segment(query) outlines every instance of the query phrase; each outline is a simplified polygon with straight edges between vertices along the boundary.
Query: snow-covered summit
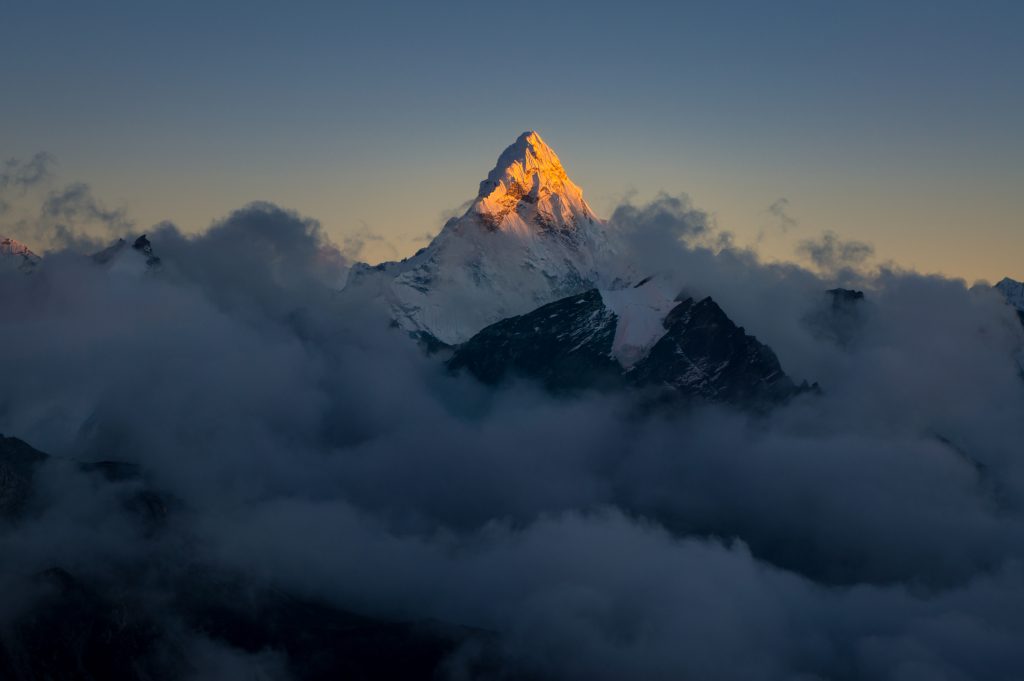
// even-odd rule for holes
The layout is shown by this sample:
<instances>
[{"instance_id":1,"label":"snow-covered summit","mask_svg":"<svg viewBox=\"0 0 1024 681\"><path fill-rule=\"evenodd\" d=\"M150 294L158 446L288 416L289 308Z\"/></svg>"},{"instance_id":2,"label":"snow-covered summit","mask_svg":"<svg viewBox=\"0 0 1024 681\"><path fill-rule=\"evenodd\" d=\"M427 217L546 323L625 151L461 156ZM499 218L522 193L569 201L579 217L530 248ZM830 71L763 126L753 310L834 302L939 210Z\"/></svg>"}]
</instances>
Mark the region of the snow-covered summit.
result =
<instances>
[{"instance_id":1,"label":"snow-covered summit","mask_svg":"<svg viewBox=\"0 0 1024 681\"><path fill-rule=\"evenodd\" d=\"M556 153L533 131L523 134L500 154L497 164L480 184L478 195L464 215L448 221L438 236L425 248L407 260L374 266L358 265L351 271L345 295L355 297L371 296L383 298L398 326L413 334L426 335L449 345L464 342L489 324L594 287L617 288L615 246L604 225L584 201L582 191L569 178Z\"/></svg>"},{"instance_id":2,"label":"snow-covered summit","mask_svg":"<svg viewBox=\"0 0 1024 681\"><path fill-rule=\"evenodd\" d=\"M28 246L11 238L0 237L0 267L27 271L31 269L37 265L41 259L40 257L30 250Z\"/></svg>"},{"instance_id":3,"label":"snow-covered summit","mask_svg":"<svg viewBox=\"0 0 1024 681\"><path fill-rule=\"evenodd\" d=\"M539 229L574 229L584 222L596 222L597 218L583 198L583 191L570 180L556 153L545 143L536 131L526 131L502 152L495 167L481 183L477 198L469 211L489 227L508 231L529 231Z\"/></svg>"}]
</instances>

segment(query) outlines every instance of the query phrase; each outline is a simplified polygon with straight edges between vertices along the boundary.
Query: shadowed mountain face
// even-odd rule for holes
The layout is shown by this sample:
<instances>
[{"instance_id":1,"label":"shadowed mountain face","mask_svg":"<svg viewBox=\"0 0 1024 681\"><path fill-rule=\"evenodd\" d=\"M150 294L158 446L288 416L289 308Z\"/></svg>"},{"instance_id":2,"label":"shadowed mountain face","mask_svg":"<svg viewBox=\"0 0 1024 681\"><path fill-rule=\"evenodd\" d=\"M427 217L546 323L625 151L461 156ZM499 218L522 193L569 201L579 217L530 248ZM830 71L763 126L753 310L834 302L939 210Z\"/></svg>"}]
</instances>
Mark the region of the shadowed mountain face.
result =
<instances>
[{"instance_id":1,"label":"shadowed mountain face","mask_svg":"<svg viewBox=\"0 0 1024 681\"><path fill-rule=\"evenodd\" d=\"M85 462L63 461L78 472L87 475L109 487L123 510L136 521L145 535L153 535L164 527L173 501L149 486L138 466L123 462L111 461ZM40 466L51 459L48 455L32 447L20 439L0 435L0 520L19 521L24 516L33 493L33 482Z\"/></svg>"},{"instance_id":2,"label":"shadowed mountain face","mask_svg":"<svg viewBox=\"0 0 1024 681\"><path fill-rule=\"evenodd\" d=\"M448 364L453 370L467 369L482 382L493 384L513 375L540 380L547 388L557 391L621 384L622 368L611 356L616 320L615 315L606 308L597 288L543 306L528 314L509 318L485 328L456 350Z\"/></svg>"},{"instance_id":3,"label":"shadowed mountain face","mask_svg":"<svg viewBox=\"0 0 1024 681\"><path fill-rule=\"evenodd\" d=\"M865 320L865 297L863 292L849 289L835 288L825 291L819 304L804 317L804 323L819 338L830 341L843 348L849 348L856 340Z\"/></svg>"},{"instance_id":4,"label":"shadowed mountain face","mask_svg":"<svg viewBox=\"0 0 1024 681\"><path fill-rule=\"evenodd\" d=\"M513 375L540 380L551 391L621 386L654 387L682 397L696 397L745 405L779 401L794 394L798 389L783 371L773 351L735 325L710 297L697 302L690 298L675 305L662 321L663 333L641 360L627 370L613 357L613 344L620 318L605 305L600 291L594 289L541 307L528 314L507 319L486 328L456 350L448 365L454 370L465 369L484 382L493 384Z\"/></svg>"},{"instance_id":5,"label":"shadowed mountain face","mask_svg":"<svg viewBox=\"0 0 1024 681\"><path fill-rule=\"evenodd\" d=\"M46 460L47 456L17 438L0 436L0 520L14 518L22 512L31 494L33 478L37 464Z\"/></svg>"},{"instance_id":6,"label":"shadowed mountain face","mask_svg":"<svg viewBox=\"0 0 1024 681\"><path fill-rule=\"evenodd\" d=\"M265 588L255 588L211 570L195 570L161 586L171 600L155 601L129 580L116 584L92 584L59 567L23 578L22 587L37 599L32 609L15 618L0 635L0 677L6 681L68 680L125 681L157 681L192 678L203 647L223 646L238 655L261 656L264 672L254 678L288 678L297 681L421 679L441 678L446 659L462 645L471 645L476 665L482 673L491 663L486 660L491 634L432 622L390 622L369 618ZM204 644L181 633L182 625L203 633ZM279 676L263 676L268 668L279 672Z\"/></svg>"},{"instance_id":7,"label":"shadowed mountain face","mask_svg":"<svg viewBox=\"0 0 1024 681\"><path fill-rule=\"evenodd\" d=\"M183 652L164 649L163 635L155 621L140 610L140 603L125 599L109 598L79 580L63 569L54 568L24 579L24 589L35 593L37 600L32 610L14 619L0 639L0 678L12 681L51 679L101 679L113 681L172 678L182 675L186 667Z\"/></svg>"},{"instance_id":8,"label":"shadowed mountain face","mask_svg":"<svg viewBox=\"0 0 1024 681\"><path fill-rule=\"evenodd\" d=\"M668 332L654 345L648 355L629 372L628 376L634 384L662 386L683 395L739 404L771 403L792 396L797 390L792 380L784 373L774 352L734 324L709 296L699 301L687 299L670 311L663 323Z\"/></svg>"},{"instance_id":9,"label":"shadowed mountain face","mask_svg":"<svg viewBox=\"0 0 1024 681\"><path fill-rule=\"evenodd\" d=\"M493 634L435 622L394 622L367 617L252 583L217 569L194 565L190 567L116 570L102 577L79 575L58 565L33 574L7 574L18 593L6 593L2 604L6 618L0 630L0 679L7 681L69 680L152 681L193 678L198 666L195 657L211 647L261 658L261 679L268 668L280 670L280 678L310 681L350 678L357 679L438 678L450 657L465 645L473 660L467 664L484 674L492 662ZM143 471L134 464L105 461L93 463L62 462L98 483L91 493L105 495L113 492L126 517L135 520L141 542L157 542L169 519L166 499L142 484ZM0 436L0 523L22 528L38 514L48 512L40 498L29 508L40 466L54 459L18 439Z\"/></svg>"},{"instance_id":10,"label":"shadowed mountain face","mask_svg":"<svg viewBox=\"0 0 1024 681\"><path fill-rule=\"evenodd\" d=\"M1017 312L1022 324L1024 324L1024 283L1006 277L994 286L1005 298L1008 304L1012 306Z\"/></svg>"}]
</instances>

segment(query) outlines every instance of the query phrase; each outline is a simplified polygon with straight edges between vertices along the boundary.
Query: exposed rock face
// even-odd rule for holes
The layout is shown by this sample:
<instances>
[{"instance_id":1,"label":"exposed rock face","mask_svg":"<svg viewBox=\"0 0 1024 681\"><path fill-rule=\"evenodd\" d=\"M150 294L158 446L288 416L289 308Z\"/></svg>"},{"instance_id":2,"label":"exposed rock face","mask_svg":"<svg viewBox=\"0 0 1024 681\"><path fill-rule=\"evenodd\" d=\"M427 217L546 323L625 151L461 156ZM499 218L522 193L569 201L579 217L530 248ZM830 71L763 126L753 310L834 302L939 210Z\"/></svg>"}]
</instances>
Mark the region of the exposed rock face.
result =
<instances>
[{"instance_id":1,"label":"exposed rock face","mask_svg":"<svg viewBox=\"0 0 1024 681\"><path fill-rule=\"evenodd\" d=\"M1005 278L994 286L1005 298L1008 304L1015 308L1023 324L1024 324L1024 282L1020 282L1009 278Z\"/></svg>"},{"instance_id":2,"label":"exposed rock face","mask_svg":"<svg viewBox=\"0 0 1024 681\"><path fill-rule=\"evenodd\" d=\"M160 258L155 255L150 242L145 234L143 234L136 239L132 245L133 250L140 252L146 259L146 264L152 267L160 265Z\"/></svg>"},{"instance_id":3,"label":"exposed rock face","mask_svg":"<svg viewBox=\"0 0 1024 681\"><path fill-rule=\"evenodd\" d=\"M616 325L616 316L604 306L600 291L593 289L543 306L528 314L507 319L487 327L456 350L448 365L454 370L467 369L480 380L492 384L515 375L539 379L548 388L557 391L620 383L622 368L611 355Z\"/></svg>"},{"instance_id":4,"label":"exposed rock face","mask_svg":"<svg viewBox=\"0 0 1024 681\"><path fill-rule=\"evenodd\" d=\"M613 345L621 319L605 302L600 291L594 289L538 308L531 313L506 319L488 327L456 349L448 365L454 370L465 369L481 380L491 384L516 375L539 380L549 389L556 391L628 385L657 388L677 396L690 397L748 405L777 402L800 391L783 371L773 351L735 325L710 297L697 302L691 298L677 303L661 322L663 332L643 357L628 369L614 356Z\"/></svg>"},{"instance_id":5,"label":"exposed rock face","mask_svg":"<svg viewBox=\"0 0 1024 681\"><path fill-rule=\"evenodd\" d=\"M798 389L783 371L774 351L733 323L709 296L699 301L690 298L682 302L669 313L663 322L667 331L646 356L627 375L635 384L662 386L683 395L739 404L771 403L792 396Z\"/></svg>"},{"instance_id":6,"label":"exposed rock face","mask_svg":"<svg viewBox=\"0 0 1024 681\"><path fill-rule=\"evenodd\" d=\"M24 509L31 494L36 466L48 458L45 454L33 448L17 438L0 436L0 519L10 519L18 517Z\"/></svg>"},{"instance_id":7,"label":"exposed rock face","mask_svg":"<svg viewBox=\"0 0 1024 681\"><path fill-rule=\"evenodd\" d=\"M120 238L106 248L92 255L93 260L100 264L108 264L120 260L124 254L130 254L134 257L141 256L147 268L158 268L161 262L160 258L155 255L151 244L146 235L143 234L132 241L129 249L127 240Z\"/></svg>"}]
</instances>

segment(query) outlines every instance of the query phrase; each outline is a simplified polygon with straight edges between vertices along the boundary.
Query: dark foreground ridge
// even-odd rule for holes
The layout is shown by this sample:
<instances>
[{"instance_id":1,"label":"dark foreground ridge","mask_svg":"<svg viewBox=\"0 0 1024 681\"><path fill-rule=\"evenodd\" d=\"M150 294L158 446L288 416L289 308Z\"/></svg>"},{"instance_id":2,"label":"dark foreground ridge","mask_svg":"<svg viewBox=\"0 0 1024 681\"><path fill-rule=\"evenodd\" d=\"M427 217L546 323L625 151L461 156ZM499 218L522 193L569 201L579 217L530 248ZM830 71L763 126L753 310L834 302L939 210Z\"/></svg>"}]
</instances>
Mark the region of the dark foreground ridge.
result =
<instances>
[{"instance_id":1,"label":"dark foreground ridge","mask_svg":"<svg viewBox=\"0 0 1024 681\"><path fill-rule=\"evenodd\" d=\"M436 622L400 622L368 617L246 581L240 576L203 565L185 564L128 571L114 570L103 576L79 574L59 564L34 574L9 575L18 588L4 597L5 626L0 629L0 678L4 681L69 680L156 681L192 678L198 670L195 658L204 645L217 646L239 655L276 655L285 678L307 681L342 679L441 679L456 652L466 649L473 659L460 658L469 673L487 676L498 667L495 637L489 632ZM157 550L172 504L145 486L139 466L120 462L83 463L54 459L17 438L0 436L0 522L14 528L47 511L33 494L33 483L44 463L63 463L96 481L93 493L119 495L124 516L138 526L140 539Z\"/></svg>"}]
</instances>

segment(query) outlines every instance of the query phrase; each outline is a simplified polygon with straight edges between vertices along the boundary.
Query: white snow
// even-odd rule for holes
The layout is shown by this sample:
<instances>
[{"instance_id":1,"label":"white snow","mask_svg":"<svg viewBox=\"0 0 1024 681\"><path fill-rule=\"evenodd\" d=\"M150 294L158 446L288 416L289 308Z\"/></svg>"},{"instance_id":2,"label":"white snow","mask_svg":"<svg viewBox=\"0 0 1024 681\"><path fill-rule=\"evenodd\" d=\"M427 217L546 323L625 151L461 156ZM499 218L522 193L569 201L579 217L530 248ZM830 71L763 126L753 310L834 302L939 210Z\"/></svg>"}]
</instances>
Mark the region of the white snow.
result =
<instances>
[{"instance_id":1,"label":"white snow","mask_svg":"<svg viewBox=\"0 0 1024 681\"><path fill-rule=\"evenodd\" d=\"M463 216L449 221L430 245L409 259L377 268L355 267L343 292L351 296L381 296L398 325L410 332L426 332L447 344L463 343L487 325L595 286L612 286L616 250L604 226L583 199L582 191L569 179L558 158L535 132L526 132L501 154L498 163L481 184L477 198Z\"/></svg>"},{"instance_id":2,"label":"white snow","mask_svg":"<svg viewBox=\"0 0 1024 681\"><path fill-rule=\"evenodd\" d=\"M665 283L659 280L650 280L637 287L612 290L600 290L604 305L617 316L616 334L613 343L612 354L624 368L628 369L643 358L651 348L666 332L663 321L670 310L678 304L667 289Z\"/></svg>"},{"instance_id":3,"label":"white snow","mask_svg":"<svg viewBox=\"0 0 1024 681\"><path fill-rule=\"evenodd\" d=\"M0 238L0 268L7 269L16 269L24 272L31 270L34 266L40 262L41 258L30 250L26 245L10 238Z\"/></svg>"}]
</instances>

